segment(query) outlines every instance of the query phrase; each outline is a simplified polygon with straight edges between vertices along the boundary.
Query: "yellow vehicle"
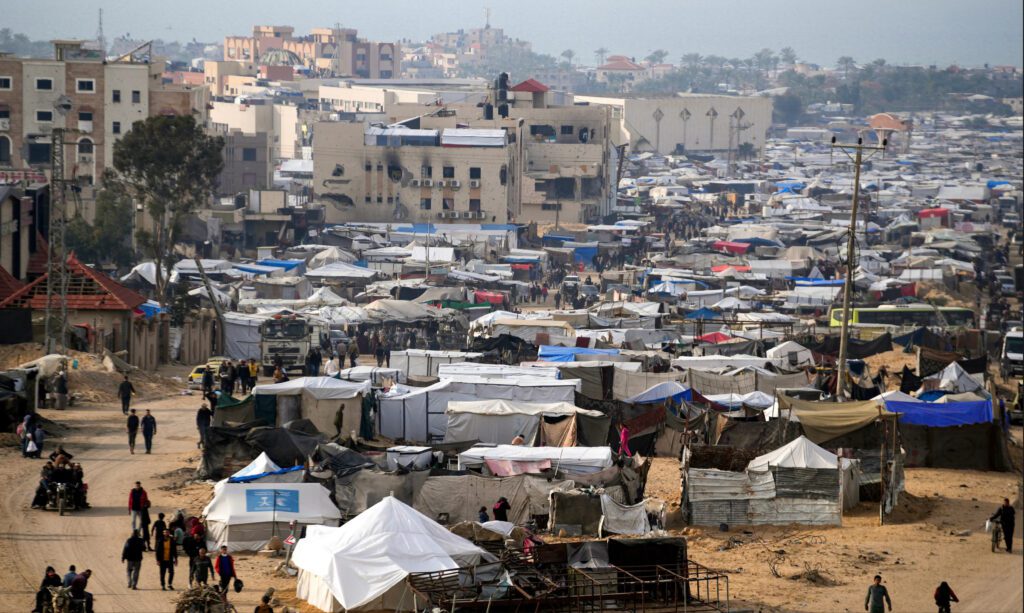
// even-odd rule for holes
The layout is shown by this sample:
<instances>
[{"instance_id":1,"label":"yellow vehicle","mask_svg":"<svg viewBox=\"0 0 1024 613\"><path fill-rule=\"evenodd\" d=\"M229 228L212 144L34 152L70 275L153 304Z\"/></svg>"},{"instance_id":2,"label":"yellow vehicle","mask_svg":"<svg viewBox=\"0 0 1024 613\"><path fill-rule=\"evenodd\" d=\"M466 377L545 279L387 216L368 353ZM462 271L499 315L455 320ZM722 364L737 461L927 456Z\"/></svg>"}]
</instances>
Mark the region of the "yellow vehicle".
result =
<instances>
[{"instance_id":1,"label":"yellow vehicle","mask_svg":"<svg viewBox=\"0 0 1024 613\"><path fill-rule=\"evenodd\" d=\"M916 327L938 327L942 326L976 328L977 324L974 311L968 308L952 307L935 307L928 305L908 304L906 305L883 305L871 308L851 307L850 324L854 326L903 328ZM842 327L842 307L833 307L830 312L830 327Z\"/></svg>"},{"instance_id":2,"label":"yellow vehicle","mask_svg":"<svg viewBox=\"0 0 1024 613\"><path fill-rule=\"evenodd\" d=\"M188 376L187 381L189 387L202 388L202 378L208 364L213 368L215 375L221 364L230 358L220 356L210 357L206 363L195 366ZM218 383L215 378L215 387Z\"/></svg>"}]
</instances>

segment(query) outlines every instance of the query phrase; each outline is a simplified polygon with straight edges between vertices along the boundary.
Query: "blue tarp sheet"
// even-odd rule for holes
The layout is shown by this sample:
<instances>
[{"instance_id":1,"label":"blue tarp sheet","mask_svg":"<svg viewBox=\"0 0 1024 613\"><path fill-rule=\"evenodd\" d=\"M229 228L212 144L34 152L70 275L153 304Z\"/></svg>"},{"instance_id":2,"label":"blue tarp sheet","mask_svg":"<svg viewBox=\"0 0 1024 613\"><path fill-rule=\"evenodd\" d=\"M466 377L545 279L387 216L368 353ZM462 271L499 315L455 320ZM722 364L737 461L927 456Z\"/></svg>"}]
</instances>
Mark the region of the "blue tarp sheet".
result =
<instances>
[{"instance_id":1,"label":"blue tarp sheet","mask_svg":"<svg viewBox=\"0 0 1024 613\"><path fill-rule=\"evenodd\" d=\"M692 403L693 398L693 394L692 390L675 381L669 381L657 384L630 398L625 399L624 402L634 404L649 404L662 402L668 398L672 398L675 404L678 405L682 399Z\"/></svg>"},{"instance_id":2,"label":"blue tarp sheet","mask_svg":"<svg viewBox=\"0 0 1024 613\"><path fill-rule=\"evenodd\" d=\"M156 302L152 300L147 301L136 308L141 311L146 319L151 318L157 314L163 312L167 312L167 309L162 307Z\"/></svg>"},{"instance_id":3,"label":"blue tarp sheet","mask_svg":"<svg viewBox=\"0 0 1024 613\"><path fill-rule=\"evenodd\" d=\"M248 483L272 475L278 475L305 469L303 465L285 468L276 471L266 472L258 474L239 477L230 477L228 480L229 483Z\"/></svg>"},{"instance_id":4,"label":"blue tarp sheet","mask_svg":"<svg viewBox=\"0 0 1024 613\"><path fill-rule=\"evenodd\" d=\"M539 350L538 355L538 360L557 362L573 362L576 355L619 355L619 349L597 349L574 347L569 347L542 345Z\"/></svg>"},{"instance_id":5,"label":"blue tarp sheet","mask_svg":"<svg viewBox=\"0 0 1024 613\"><path fill-rule=\"evenodd\" d=\"M822 279L802 277L786 277L787 280L792 280L798 286L836 286L840 287L844 285L845 281L842 279Z\"/></svg>"},{"instance_id":6,"label":"blue tarp sheet","mask_svg":"<svg viewBox=\"0 0 1024 613\"><path fill-rule=\"evenodd\" d=\"M993 414L991 400L979 401L942 403L886 401L886 409L892 412L899 413L901 421L908 424L935 427L945 427L987 423L992 422Z\"/></svg>"},{"instance_id":7,"label":"blue tarp sheet","mask_svg":"<svg viewBox=\"0 0 1024 613\"><path fill-rule=\"evenodd\" d=\"M543 244L554 243L560 244L564 242L572 242L576 240L575 236L559 235L551 234L547 234L542 237Z\"/></svg>"},{"instance_id":8,"label":"blue tarp sheet","mask_svg":"<svg viewBox=\"0 0 1024 613\"><path fill-rule=\"evenodd\" d=\"M541 260L539 256L518 256L508 255L501 258L506 262L513 263L537 263Z\"/></svg>"},{"instance_id":9,"label":"blue tarp sheet","mask_svg":"<svg viewBox=\"0 0 1024 613\"><path fill-rule=\"evenodd\" d=\"M756 246L781 246L781 244L777 241L760 237L748 237L746 238L737 238L734 242L750 244Z\"/></svg>"},{"instance_id":10,"label":"blue tarp sheet","mask_svg":"<svg viewBox=\"0 0 1024 613\"><path fill-rule=\"evenodd\" d=\"M266 275L278 271L277 267L254 264L234 264L233 267L238 270L256 275Z\"/></svg>"},{"instance_id":11,"label":"blue tarp sheet","mask_svg":"<svg viewBox=\"0 0 1024 613\"><path fill-rule=\"evenodd\" d=\"M262 266L268 266L278 268L282 268L286 270L291 270L305 263L304 260L283 260L271 259L266 259L260 260L256 263Z\"/></svg>"},{"instance_id":12,"label":"blue tarp sheet","mask_svg":"<svg viewBox=\"0 0 1024 613\"><path fill-rule=\"evenodd\" d=\"M1009 185L1009 181L999 180L989 180L987 183L987 188L991 190L995 187L1002 185Z\"/></svg>"},{"instance_id":13,"label":"blue tarp sheet","mask_svg":"<svg viewBox=\"0 0 1024 613\"><path fill-rule=\"evenodd\" d=\"M577 263L581 262L586 266L590 266L593 264L593 260L596 256L598 252L598 247L578 247L574 247L574 259Z\"/></svg>"},{"instance_id":14,"label":"blue tarp sheet","mask_svg":"<svg viewBox=\"0 0 1024 613\"><path fill-rule=\"evenodd\" d=\"M918 399L923 402L934 402L946 395L948 392L941 390L931 390L929 391L923 392L918 395Z\"/></svg>"},{"instance_id":15,"label":"blue tarp sheet","mask_svg":"<svg viewBox=\"0 0 1024 613\"><path fill-rule=\"evenodd\" d=\"M708 308L701 308L701 309L687 313L684 317L684 319L693 320L718 319L722 318L721 314Z\"/></svg>"}]
</instances>

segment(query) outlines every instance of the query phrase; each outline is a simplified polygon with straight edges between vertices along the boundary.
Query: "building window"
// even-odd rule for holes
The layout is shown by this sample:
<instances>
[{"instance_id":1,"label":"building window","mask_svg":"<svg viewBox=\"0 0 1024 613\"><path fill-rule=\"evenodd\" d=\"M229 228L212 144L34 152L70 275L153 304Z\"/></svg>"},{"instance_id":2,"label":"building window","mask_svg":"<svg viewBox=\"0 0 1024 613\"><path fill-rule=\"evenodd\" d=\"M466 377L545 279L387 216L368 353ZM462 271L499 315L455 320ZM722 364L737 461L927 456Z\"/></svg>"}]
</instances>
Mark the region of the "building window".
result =
<instances>
[{"instance_id":1,"label":"building window","mask_svg":"<svg viewBox=\"0 0 1024 613\"><path fill-rule=\"evenodd\" d=\"M432 166L421 166L421 178L432 178Z\"/></svg>"},{"instance_id":2,"label":"building window","mask_svg":"<svg viewBox=\"0 0 1024 613\"><path fill-rule=\"evenodd\" d=\"M120 103L121 101L121 91L119 90L112 90L112 102L115 103Z\"/></svg>"},{"instance_id":3,"label":"building window","mask_svg":"<svg viewBox=\"0 0 1024 613\"><path fill-rule=\"evenodd\" d=\"M542 203L542 210L550 211L561 210L561 203Z\"/></svg>"},{"instance_id":4,"label":"building window","mask_svg":"<svg viewBox=\"0 0 1024 613\"><path fill-rule=\"evenodd\" d=\"M78 150L79 154L91 155L94 150L94 146L93 142L89 139L83 139L78 142Z\"/></svg>"},{"instance_id":5,"label":"building window","mask_svg":"<svg viewBox=\"0 0 1024 613\"><path fill-rule=\"evenodd\" d=\"M443 210L455 210L455 205L454 198L442 198L442 204Z\"/></svg>"},{"instance_id":6,"label":"building window","mask_svg":"<svg viewBox=\"0 0 1024 613\"><path fill-rule=\"evenodd\" d=\"M368 163L366 163L364 167L365 172L372 172L373 169L372 164Z\"/></svg>"},{"instance_id":7,"label":"building window","mask_svg":"<svg viewBox=\"0 0 1024 613\"><path fill-rule=\"evenodd\" d=\"M89 122L93 121L93 113L86 111L80 111L78 114L78 120L81 121L89 121Z\"/></svg>"},{"instance_id":8,"label":"building window","mask_svg":"<svg viewBox=\"0 0 1024 613\"><path fill-rule=\"evenodd\" d=\"M11 157L11 142L9 138L5 136L0 136L0 164L10 164L12 160Z\"/></svg>"},{"instance_id":9,"label":"building window","mask_svg":"<svg viewBox=\"0 0 1024 613\"><path fill-rule=\"evenodd\" d=\"M131 94L132 98L132 102L133 104L137 104L141 103L141 92L138 90L133 90Z\"/></svg>"},{"instance_id":10,"label":"building window","mask_svg":"<svg viewBox=\"0 0 1024 613\"><path fill-rule=\"evenodd\" d=\"M11 90L13 81L11 77L7 76L0 76L0 90Z\"/></svg>"},{"instance_id":11,"label":"building window","mask_svg":"<svg viewBox=\"0 0 1024 613\"><path fill-rule=\"evenodd\" d=\"M472 212L481 212L481 199L469 199L469 210Z\"/></svg>"},{"instance_id":12,"label":"building window","mask_svg":"<svg viewBox=\"0 0 1024 613\"><path fill-rule=\"evenodd\" d=\"M50 143L29 143L28 148L28 160L29 164L45 164L50 163Z\"/></svg>"},{"instance_id":13,"label":"building window","mask_svg":"<svg viewBox=\"0 0 1024 613\"><path fill-rule=\"evenodd\" d=\"M95 80L91 79L76 79L76 93L95 93Z\"/></svg>"},{"instance_id":14,"label":"building window","mask_svg":"<svg viewBox=\"0 0 1024 613\"><path fill-rule=\"evenodd\" d=\"M48 78L37 78L35 83L36 87L36 90L45 91L51 91L53 88L53 80Z\"/></svg>"},{"instance_id":15,"label":"building window","mask_svg":"<svg viewBox=\"0 0 1024 613\"><path fill-rule=\"evenodd\" d=\"M479 180L481 177L481 169L478 167L470 167L469 172L469 178Z\"/></svg>"},{"instance_id":16,"label":"building window","mask_svg":"<svg viewBox=\"0 0 1024 613\"><path fill-rule=\"evenodd\" d=\"M562 125L560 128L560 133L563 135L574 135L574 130L573 126L569 125Z\"/></svg>"},{"instance_id":17,"label":"building window","mask_svg":"<svg viewBox=\"0 0 1024 613\"><path fill-rule=\"evenodd\" d=\"M431 198L421 198L420 207L421 210L431 210L432 204Z\"/></svg>"},{"instance_id":18,"label":"building window","mask_svg":"<svg viewBox=\"0 0 1024 613\"><path fill-rule=\"evenodd\" d=\"M372 202L372 199L370 195L366 195L364 199L365 202L368 203Z\"/></svg>"},{"instance_id":19,"label":"building window","mask_svg":"<svg viewBox=\"0 0 1024 613\"><path fill-rule=\"evenodd\" d=\"M242 148L242 161L253 162L257 160L256 148L247 148Z\"/></svg>"},{"instance_id":20,"label":"building window","mask_svg":"<svg viewBox=\"0 0 1024 613\"><path fill-rule=\"evenodd\" d=\"M383 196L378 195L376 198L376 200L378 204L383 203Z\"/></svg>"},{"instance_id":21,"label":"building window","mask_svg":"<svg viewBox=\"0 0 1024 613\"><path fill-rule=\"evenodd\" d=\"M453 166L443 166L443 178L449 179L455 177L455 170Z\"/></svg>"},{"instance_id":22,"label":"building window","mask_svg":"<svg viewBox=\"0 0 1024 613\"><path fill-rule=\"evenodd\" d=\"M0 119L9 119L10 117L10 110L7 108L0 108Z\"/></svg>"},{"instance_id":23,"label":"building window","mask_svg":"<svg viewBox=\"0 0 1024 613\"><path fill-rule=\"evenodd\" d=\"M36 121L43 123L52 122L53 118L53 112L51 111L38 110L36 113Z\"/></svg>"},{"instance_id":24,"label":"building window","mask_svg":"<svg viewBox=\"0 0 1024 613\"><path fill-rule=\"evenodd\" d=\"M112 132L115 134L121 134L121 123L116 121L112 123Z\"/></svg>"}]
</instances>

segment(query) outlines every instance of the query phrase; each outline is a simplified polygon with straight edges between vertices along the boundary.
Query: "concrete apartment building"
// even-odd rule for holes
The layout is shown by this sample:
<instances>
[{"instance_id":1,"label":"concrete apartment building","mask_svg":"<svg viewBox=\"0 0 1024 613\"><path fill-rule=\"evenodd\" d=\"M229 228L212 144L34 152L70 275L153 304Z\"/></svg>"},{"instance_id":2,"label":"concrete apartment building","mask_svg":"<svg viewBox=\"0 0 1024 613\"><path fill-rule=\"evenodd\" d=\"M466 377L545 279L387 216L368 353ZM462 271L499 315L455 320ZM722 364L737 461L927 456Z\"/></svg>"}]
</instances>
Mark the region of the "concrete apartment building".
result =
<instances>
[{"instance_id":1,"label":"concrete apartment building","mask_svg":"<svg viewBox=\"0 0 1024 613\"><path fill-rule=\"evenodd\" d=\"M317 200L324 202L326 222L365 221L442 222L468 219L496 223L519 222L582 222L595 220L609 211L615 192L615 166L612 161L610 108L595 106L547 106L554 93L536 81L527 81L508 90L508 118L473 104L426 106L421 103L396 103L386 106L379 124L356 122L319 122L314 129L314 186Z\"/></svg>"},{"instance_id":2,"label":"concrete apartment building","mask_svg":"<svg viewBox=\"0 0 1024 613\"><path fill-rule=\"evenodd\" d=\"M249 98L230 100L213 100L209 105L209 125L219 132L235 130L247 134L265 133L269 135L271 144L270 160L291 159L299 157L302 133L298 107L293 104L276 103L270 98Z\"/></svg>"},{"instance_id":3,"label":"concrete apartment building","mask_svg":"<svg viewBox=\"0 0 1024 613\"><path fill-rule=\"evenodd\" d=\"M357 30L348 28L313 28L309 35L296 37L292 26L270 26L256 25L251 36L229 36L224 39L224 61L260 64L260 58L274 50L283 50L294 54L306 67L326 74L363 78L386 79L400 76L402 53L400 44L396 42L376 42L359 38Z\"/></svg>"},{"instance_id":4,"label":"concrete apartment building","mask_svg":"<svg viewBox=\"0 0 1024 613\"><path fill-rule=\"evenodd\" d=\"M767 96L752 96L748 97L681 93L675 96L658 98L628 97L575 96L576 102L609 107L613 124L612 141L614 145L628 145L630 151L649 151L671 155L680 145L689 151L720 151L736 150L742 143L751 143L757 152L762 150L772 121L773 99Z\"/></svg>"},{"instance_id":5,"label":"concrete apartment building","mask_svg":"<svg viewBox=\"0 0 1024 613\"><path fill-rule=\"evenodd\" d=\"M185 85L163 84L162 62L141 60L134 55L104 62L99 53L85 48L81 41L54 41L55 58L51 60L17 58L0 53L0 172L13 179L16 172L38 173L49 168L51 147L50 134L54 126L75 131L66 135L66 164L68 175L87 185L93 184L111 164L114 143L130 130L133 123L157 114L194 114L200 123L206 120L206 90ZM63 95L70 99L70 110L63 116L53 107ZM86 207L86 218L91 219L90 208Z\"/></svg>"},{"instance_id":6,"label":"concrete apartment building","mask_svg":"<svg viewBox=\"0 0 1024 613\"><path fill-rule=\"evenodd\" d=\"M435 105L439 102L444 103L474 104L483 102L487 96L488 83L485 79L468 78L464 79L396 79L387 81L361 80L344 80L331 83L324 83L319 86L318 98L321 105L333 111L349 113L386 113L397 104Z\"/></svg>"}]
</instances>

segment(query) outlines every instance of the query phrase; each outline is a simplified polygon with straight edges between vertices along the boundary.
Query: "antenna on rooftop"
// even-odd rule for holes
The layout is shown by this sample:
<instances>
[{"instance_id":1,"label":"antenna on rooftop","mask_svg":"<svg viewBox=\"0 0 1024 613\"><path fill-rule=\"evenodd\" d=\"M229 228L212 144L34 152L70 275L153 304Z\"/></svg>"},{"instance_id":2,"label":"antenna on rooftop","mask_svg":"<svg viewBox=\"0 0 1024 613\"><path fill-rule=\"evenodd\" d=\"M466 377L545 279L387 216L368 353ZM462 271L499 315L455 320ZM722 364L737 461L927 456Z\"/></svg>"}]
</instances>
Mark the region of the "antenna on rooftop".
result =
<instances>
[{"instance_id":1,"label":"antenna on rooftop","mask_svg":"<svg viewBox=\"0 0 1024 613\"><path fill-rule=\"evenodd\" d=\"M485 14L485 29L490 29L490 18L491 10L488 6L484 8Z\"/></svg>"},{"instance_id":2,"label":"antenna on rooftop","mask_svg":"<svg viewBox=\"0 0 1024 613\"><path fill-rule=\"evenodd\" d=\"M96 35L96 41L102 52L103 59L106 59L107 49L103 26L103 8L98 8L98 27Z\"/></svg>"}]
</instances>

